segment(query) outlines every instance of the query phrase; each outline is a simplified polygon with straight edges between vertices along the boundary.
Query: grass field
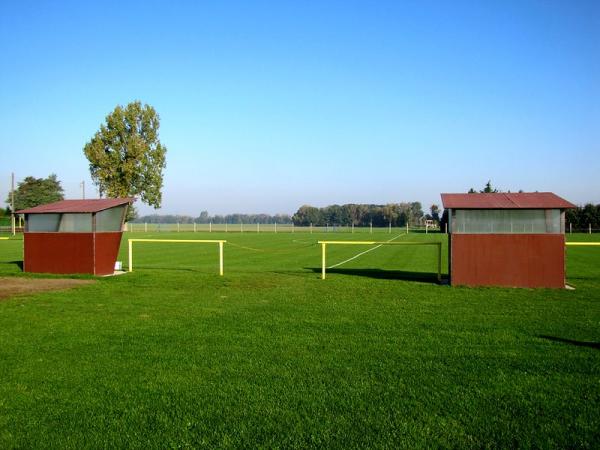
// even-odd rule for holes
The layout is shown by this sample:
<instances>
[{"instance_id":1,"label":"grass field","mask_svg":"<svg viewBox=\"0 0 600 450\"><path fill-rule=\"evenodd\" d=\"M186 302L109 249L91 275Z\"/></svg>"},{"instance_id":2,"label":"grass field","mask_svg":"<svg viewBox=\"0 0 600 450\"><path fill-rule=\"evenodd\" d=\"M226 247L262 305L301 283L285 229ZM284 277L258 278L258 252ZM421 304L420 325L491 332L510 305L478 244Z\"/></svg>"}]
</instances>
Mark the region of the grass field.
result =
<instances>
[{"instance_id":1,"label":"grass field","mask_svg":"<svg viewBox=\"0 0 600 450\"><path fill-rule=\"evenodd\" d=\"M217 245L135 244L135 271L72 290L41 293L0 300L0 448L179 447L413 448L420 447L497 448L515 447L598 448L600 438L600 248L568 247L568 281L576 290L456 288L435 283L435 247L381 247L328 271L328 280L320 280L320 239L365 239L365 233L263 233L133 233L134 238L225 239L225 275L219 278ZM34 277L21 272L22 240L0 241L0 276ZM328 263L333 266L369 249L350 245L328 249ZM405 234L395 229L393 233L376 235L378 240L441 240L446 245L444 234ZM571 235L568 240L598 240L595 235ZM119 258L127 265L125 239Z\"/></svg>"}]
</instances>

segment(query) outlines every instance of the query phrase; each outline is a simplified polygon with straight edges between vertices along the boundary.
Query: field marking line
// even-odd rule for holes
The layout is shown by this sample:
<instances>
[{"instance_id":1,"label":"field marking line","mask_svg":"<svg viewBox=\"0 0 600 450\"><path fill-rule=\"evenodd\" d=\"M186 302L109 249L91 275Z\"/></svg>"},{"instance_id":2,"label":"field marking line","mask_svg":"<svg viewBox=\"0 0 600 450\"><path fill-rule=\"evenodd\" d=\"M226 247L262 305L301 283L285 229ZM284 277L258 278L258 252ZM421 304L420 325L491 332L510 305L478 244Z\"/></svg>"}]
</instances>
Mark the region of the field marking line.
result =
<instances>
[{"instance_id":1,"label":"field marking line","mask_svg":"<svg viewBox=\"0 0 600 450\"><path fill-rule=\"evenodd\" d=\"M380 244L367 250L359 253L356 255L346 260L336 264L327 267L327 269L331 269L334 268L351 261L363 255L379 248L384 244ZM401 236L405 235L407 233L402 233L398 235L386 241L386 242L390 242L396 239Z\"/></svg>"}]
</instances>

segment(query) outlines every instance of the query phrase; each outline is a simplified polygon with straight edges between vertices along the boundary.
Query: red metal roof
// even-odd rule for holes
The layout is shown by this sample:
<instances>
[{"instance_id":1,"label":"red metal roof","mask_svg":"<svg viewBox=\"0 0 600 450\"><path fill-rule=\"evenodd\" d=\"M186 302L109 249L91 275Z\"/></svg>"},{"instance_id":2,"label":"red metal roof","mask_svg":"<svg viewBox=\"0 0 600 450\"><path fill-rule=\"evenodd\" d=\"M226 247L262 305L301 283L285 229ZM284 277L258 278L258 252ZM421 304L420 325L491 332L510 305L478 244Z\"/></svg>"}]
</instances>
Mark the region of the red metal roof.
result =
<instances>
[{"instance_id":1,"label":"red metal roof","mask_svg":"<svg viewBox=\"0 0 600 450\"><path fill-rule=\"evenodd\" d=\"M109 199L72 200L65 200L17 211L17 213L22 214L64 213L93 213L97 212L125 204L130 204L136 199L132 198L111 198Z\"/></svg>"},{"instance_id":2,"label":"red metal roof","mask_svg":"<svg viewBox=\"0 0 600 450\"><path fill-rule=\"evenodd\" d=\"M461 193L442 193L441 195L444 208L461 209L550 209L555 208L560 209L575 208L575 205L551 192L537 192L533 193L473 193L469 194Z\"/></svg>"}]
</instances>

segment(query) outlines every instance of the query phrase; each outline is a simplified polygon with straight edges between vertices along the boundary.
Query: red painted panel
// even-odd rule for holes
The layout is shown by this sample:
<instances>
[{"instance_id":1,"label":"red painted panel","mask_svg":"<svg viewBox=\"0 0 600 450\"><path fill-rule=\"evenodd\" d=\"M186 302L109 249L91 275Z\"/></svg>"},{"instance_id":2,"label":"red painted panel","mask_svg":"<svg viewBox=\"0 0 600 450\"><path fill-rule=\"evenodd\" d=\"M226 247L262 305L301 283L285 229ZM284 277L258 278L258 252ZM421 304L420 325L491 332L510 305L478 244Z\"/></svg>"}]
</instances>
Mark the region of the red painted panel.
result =
<instances>
[{"instance_id":1,"label":"red painted panel","mask_svg":"<svg viewBox=\"0 0 600 450\"><path fill-rule=\"evenodd\" d=\"M118 232L94 233L33 233L25 232L24 237L24 271L40 273L71 274L80 273L103 275L113 274L114 266L119 249L122 233Z\"/></svg>"},{"instance_id":2,"label":"red painted panel","mask_svg":"<svg viewBox=\"0 0 600 450\"><path fill-rule=\"evenodd\" d=\"M96 262L95 273L97 275L104 275L113 274L115 263L118 253L122 236L122 232L99 232L95 234L95 258Z\"/></svg>"},{"instance_id":3,"label":"red painted panel","mask_svg":"<svg viewBox=\"0 0 600 450\"><path fill-rule=\"evenodd\" d=\"M29 233L25 232L24 237L24 271L29 272L62 274L83 273L94 274L93 233Z\"/></svg>"},{"instance_id":4,"label":"red painted panel","mask_svg":"<svg viewBox=\"0 0 600 450\"><path fill-rule=\"evenodd\" d=\"M451 234L451 281L452 285L534 287L565 288L565 250L564 235L560 234Z\"/></svg>"}]
</instances>

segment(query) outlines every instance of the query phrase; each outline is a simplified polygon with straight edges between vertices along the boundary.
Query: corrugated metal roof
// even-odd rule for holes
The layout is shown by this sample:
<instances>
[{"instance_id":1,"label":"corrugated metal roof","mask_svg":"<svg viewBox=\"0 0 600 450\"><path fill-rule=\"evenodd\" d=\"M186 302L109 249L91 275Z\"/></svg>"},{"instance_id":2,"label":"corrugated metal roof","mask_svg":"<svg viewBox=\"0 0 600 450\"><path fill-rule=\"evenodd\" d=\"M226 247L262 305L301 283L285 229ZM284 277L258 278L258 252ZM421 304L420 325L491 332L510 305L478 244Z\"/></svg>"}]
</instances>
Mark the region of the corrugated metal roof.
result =
<instances>
[{"instance_id":1,"label":"corrugated metal roof","mask_svg":"<svg viewBox=\"0 0 600 450\"><path fill-rule=\"evenodd\" d=\"M532 193L474 193L470 194L460 193L442 193L441 195L444 208L471 209L545 209L556 208L560 209L575 208L575 205L551 192L536 192Z\"/></svg>"},{"instance_id":2,"label":"corrugated metal roof","mask_svg":"<svg viewBox=\"0 0 600 450\"><path fill-rule=\"evenodd\" d=\"M97 212L121 205L126 204L130 204L136 199L132 198L112 198L110 199L69 200L65 200L56 202L18 211L16 213L23 214L64 213L92 213Z\"/></svg>"}]
</instances>

